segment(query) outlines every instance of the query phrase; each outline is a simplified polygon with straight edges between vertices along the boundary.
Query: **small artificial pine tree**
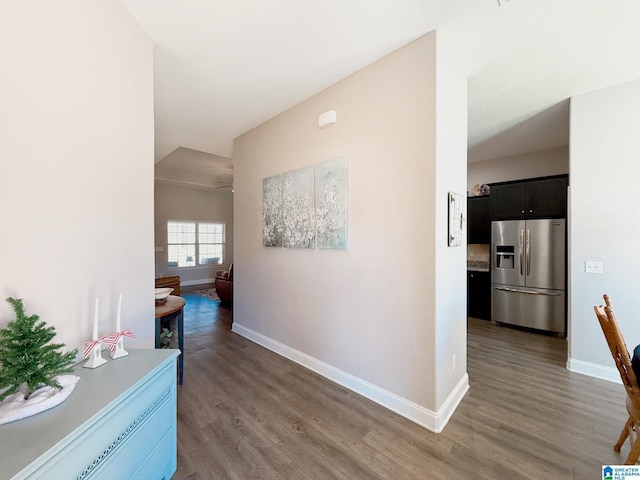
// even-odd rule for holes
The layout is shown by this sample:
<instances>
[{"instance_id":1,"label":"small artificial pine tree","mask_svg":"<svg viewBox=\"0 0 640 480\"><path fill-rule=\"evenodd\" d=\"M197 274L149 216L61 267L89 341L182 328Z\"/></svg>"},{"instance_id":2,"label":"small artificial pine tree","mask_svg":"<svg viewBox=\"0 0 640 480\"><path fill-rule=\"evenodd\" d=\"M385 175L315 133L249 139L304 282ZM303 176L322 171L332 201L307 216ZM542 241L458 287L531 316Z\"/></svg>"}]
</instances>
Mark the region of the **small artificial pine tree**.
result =
<instances>
[{"instance_id":1,"label":"small artificial pine tree","mask_svg":"<svg viewBox=\"0 0 640 480\"><path fill-rule=\"evenodd\" d=\"M42 386L50 386L60 389L61 387L54 379L55 375L71 372L77 350L65 353L58 351L64 344L49 343L55 336L55 327L47 326L44 321L39 322L39 315L25 316L22 299L6 298L11 305L16 315L16 320L10 322L5 329L0 330L0 401L19 391L22 385L26 383L25 400L35 391Z\"/></svg>"}]
</instances>

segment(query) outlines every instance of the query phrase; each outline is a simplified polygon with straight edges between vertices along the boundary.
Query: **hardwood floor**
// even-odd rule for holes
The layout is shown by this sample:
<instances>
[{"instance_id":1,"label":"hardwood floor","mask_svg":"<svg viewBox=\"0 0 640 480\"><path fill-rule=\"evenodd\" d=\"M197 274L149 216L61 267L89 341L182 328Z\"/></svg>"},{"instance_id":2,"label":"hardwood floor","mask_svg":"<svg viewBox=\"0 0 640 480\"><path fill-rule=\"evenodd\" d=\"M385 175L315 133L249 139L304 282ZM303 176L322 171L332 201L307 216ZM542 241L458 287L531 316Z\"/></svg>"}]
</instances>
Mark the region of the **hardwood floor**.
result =
<instances>
[{"instance_id":1,"label":"hardwood floor","mask_svg":"<svg viewBox=\"0 0 640 480\"><path fill-rule=\"evenodd\" d=\"M427 479L601 479L601 464L622 464L628 452L628 443L619 455L611 450L626 419L623 386L566 371L566 340L495 326L483 320L469 319L468 364L471 388L443 432L438 435L231 332L232 311L216 302L193 300L189 296L185 316L185 379L178 396L178 470L173 479ZM607 348L604 340L593 348Z\"/></svg>"}]
</instances>

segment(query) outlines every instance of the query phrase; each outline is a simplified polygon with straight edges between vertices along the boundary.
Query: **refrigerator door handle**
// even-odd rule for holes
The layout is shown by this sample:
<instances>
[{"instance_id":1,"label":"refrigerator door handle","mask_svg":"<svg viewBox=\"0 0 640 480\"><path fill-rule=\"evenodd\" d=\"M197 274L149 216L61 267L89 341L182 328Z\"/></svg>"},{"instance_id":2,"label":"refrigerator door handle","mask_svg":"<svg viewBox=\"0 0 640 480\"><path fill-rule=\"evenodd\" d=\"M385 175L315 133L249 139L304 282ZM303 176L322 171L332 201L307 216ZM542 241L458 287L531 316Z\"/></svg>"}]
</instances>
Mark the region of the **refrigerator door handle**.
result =
<instances>
[{"instance_id":1,"label":"refrigerator door handle","mask_svg":"<svg viewBox=\"0 0 640 480\"><path fill-rule=\"evenodd\" d=\"M519 293L534 295L557 296L561 296L562 294L563 293L553 292L544 292L524 290L505 287L494 287L495 290L506 291L508 292Z\"/></svg>"},{"instance_id":2,"label":"refrigerator door handle","mask_svg":"<svg viewBox=\"0 0 640 480\"><path fill-rule=\"evenodd\" d=\"M524 275L523 270L524 261L523 260L523 243L524 229L520 229L519 242L519 257L520 275L522 276Z\"/></svg>"},{"instance_id":3,"label":"refrigerator door handle","mask_svg":"<svg viewBox=\"0 0 640 480\"><path fill-rule=\"evenodd\" d=\"M527 227L526 238L526 275L529 276L531 272L531 256L530 235L530 231Z\"/></svg>"}]
</instances>

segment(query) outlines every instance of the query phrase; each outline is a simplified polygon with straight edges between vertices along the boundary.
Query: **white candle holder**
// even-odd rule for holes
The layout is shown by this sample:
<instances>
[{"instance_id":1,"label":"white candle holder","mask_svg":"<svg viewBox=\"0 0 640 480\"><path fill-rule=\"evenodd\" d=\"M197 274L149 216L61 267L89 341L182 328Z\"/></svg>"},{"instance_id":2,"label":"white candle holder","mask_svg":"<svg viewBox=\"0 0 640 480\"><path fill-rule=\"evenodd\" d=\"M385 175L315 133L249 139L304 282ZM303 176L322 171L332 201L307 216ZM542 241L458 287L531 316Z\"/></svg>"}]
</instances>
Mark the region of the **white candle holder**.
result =
<instances>
[{"instance_id":1,"label":"white candle holder","mask_svg":"<svg viewBox=\"0 0 640 480\"><path fill-rule=\"evenodd\" d=\"M115 345L115 349L110 352L110 355L111 359L115 359L123 357L128 355L128 352L124 349L123 342L124 336L120 335Z\"/></svg>"},{"instance_id":2,"label":"white candle holder","mask_svg":"<svg viewBox=\"0 0 640 480\"><path fill-rule=\"evenodd\" d=\"M124 337L136 338L134 333L128 329L124 330L110 333L101 338L100 341L108 345L110 352L110 358L115 359L122 357L127 356L128 352L124 348Z\"/></svg>"},{"instance_id":3,"label":"white candle holder","mask_svg":"<svg viewBox=\"0 0 640 480\"><path fill-rule=\"evenodd\" d=\"M94 369L108 362L102 357L101 344L102 343L98 342L92 348L89 356L89 360L83 364L83 368L90 368Z\"/></svg>"}]
</instances>

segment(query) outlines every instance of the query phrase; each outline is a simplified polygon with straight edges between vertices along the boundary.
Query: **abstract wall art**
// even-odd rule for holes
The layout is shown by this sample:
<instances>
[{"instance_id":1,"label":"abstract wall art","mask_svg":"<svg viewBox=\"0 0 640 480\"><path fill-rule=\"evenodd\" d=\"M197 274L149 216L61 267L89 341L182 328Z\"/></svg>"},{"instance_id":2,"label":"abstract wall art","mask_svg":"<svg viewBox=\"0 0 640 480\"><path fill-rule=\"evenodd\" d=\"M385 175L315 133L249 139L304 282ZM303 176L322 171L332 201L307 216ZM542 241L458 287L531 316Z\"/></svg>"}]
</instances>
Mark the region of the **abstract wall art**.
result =
<instances>
[{"instance_id":1,"label":"abstract wall art","mask_svg":"<svg viewBox=\"0 0 640 480\"><path fill-rule=\"evenodd\" d=\"M336 249L346 249L348 238L348 214L347 191L348 180L347 175L347 162L345 156L319 163L317 167L317 243L319 248Z\"/></svg>"},{"instance_id":2,"label":"abstract wall art","mask_svg":"<svg viewBox=\"0 0 640 480\"><path fill-rule=\"evenodd\" d=\"M288 172L282 175L282 222L283 226L282 237L282 246L293 248L315 248L315 165Z\"/></svg>"},{"instance_id":3,"label":"abstract wall art","mask_svg":"<svg viewBox=\"0 0 640 480\"><path fill-rule=\"evenodd\" d=\"M344 156L316 164L263 179L263 246L270 247L301 248L346 249L348 237L347 194L347 162Z\"/></svg>"},{"instance_id":4,"label":"abstract wall art","mask_svg":"<svg viewBox=\"0 0 640 480\"><path fill-rule=\"evenodd\" d=\"M282 231L283 227L282 216L282 175L277 175L263 179L263 245L267 247L282 247Z\"/></svg>"}]
</instances>

